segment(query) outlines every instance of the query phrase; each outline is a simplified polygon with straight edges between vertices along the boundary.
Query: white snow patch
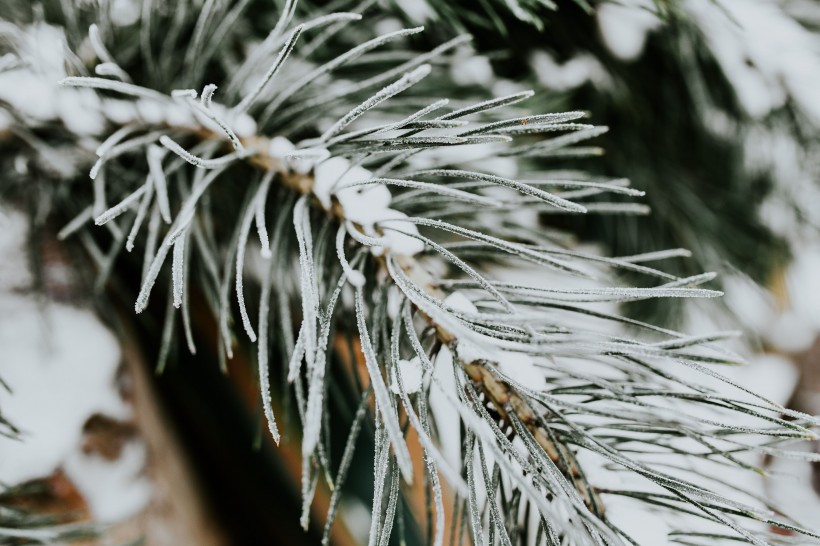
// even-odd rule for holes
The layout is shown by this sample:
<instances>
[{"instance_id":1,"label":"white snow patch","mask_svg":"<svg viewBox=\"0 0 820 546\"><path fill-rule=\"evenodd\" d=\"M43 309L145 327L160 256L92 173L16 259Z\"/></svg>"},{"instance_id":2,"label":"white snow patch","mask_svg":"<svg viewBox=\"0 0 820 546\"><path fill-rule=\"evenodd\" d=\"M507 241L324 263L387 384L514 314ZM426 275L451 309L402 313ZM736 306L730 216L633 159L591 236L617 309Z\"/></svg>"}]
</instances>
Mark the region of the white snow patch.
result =
<instances>
[{"instance_id":1,"label":"white snow patch","mask_svg":"<svg viewBox=\"0 0 820 546\"><path fill-rule=\"evenodd\" d=\"M799 251L787 274L787 284L793 309L796 315L805 323L810 326L816 331L820 331L820 246L815 246L804 245Z\"/></svg>"},{"instance_id":2,"label":"white snow patch","mask_svg":"<svg viewBox=\"0 0 820 546\"><path fill-rule=\"evenodd\" d=\"M109 462L82 452L83 430L88 419L97 413L121 420L131 418L131 408L121 399L115 377L121 360L118 341L90 311L49 302L44 304L35 298L11 292L28 287L31 278L23 245L26 235L26 224L22 214L1 209L0 214L0 326L0 375L12 392L0 387L0 407L5 418L21 430L19 440L0 436L0 482L9 485L47 477L62 467L88 503L94 518L104 522L112 522L130 516L144 507L150 498L150 485L146 478L137 476L145 464L144 445L135 441L126 445L118 460Z\"/></svg>"},{"instance_id":3,"label":"white snow patch","mask_svg":"<svg viewBox=\"0 0 820 546\"><path fill-rule=\"evenodd\" d=\"M354 185L372 179L372 172L360 166L352 164L345 158L331 157L318 164L314 170L314 182L313 193L325 209L330 209L332 205L332 197L335 196L342 208L346 219L363 227L366 234L373 237L383 237L386 242L386 247L396 254L405 255L414 255L424 250L424 243L413 236L419 233L415 224L408 222L397 222L396 220L407 219L407 215L390 207L392 196L386 185L376 184L358 186ZM390 221L390 229L385 229L383 234L377 233L376 227L378 223ZM372 252L377 255L384 252L384 247L373 247Z\"/></svg>"},{"instance_id":4,"label":"white snow patch","mask_svg":"<svg viewBox=\"0 0 820 546\"><path fill-rule=\"evenodd\" d=\"M464 59L460 59L452 63L450 69L451 77L456 84L461 86L474 85L479 85L485 87L491 85L494 79L494 73L488 58L482 55L472 55Z\"/></svg>"},{"instance_id":5,"label":"white snow patch","mask_svg":"<svg viewBox=\"0 0 820 546\"><path fill-rule=\"evenodd\" d=\"M7 291L23 289L29 287L32 282L32 276L28 269L25 254L25 241L28 234L28 224L23 214L10 209L0 208L0 258L0 290Z\"/></svg>"},{"instance_id":6,"label":"white snow patch","mask_svg":"<svg viewBox=\"0 0 820 546\"><path fill-rule=\"evenodd\" d=\"M545 383L545 375L543 369L539 368L531 356L527 354L513 351L501 351L497 359L498 367L503 373L514 381L531 389L539 389L543 387Z\"/></svg>"},{"instance_id":7,"label":"white snow patch","mask_svg":"<svg viewBox=\"0 0 820 546\"><path fill-rule=\"evenodd\" d=\"M580 54L562 63L558 62L551 54L543 50L534 51L530 58L530 64L539 83L546 88L558 91L569 91L590 82L598 86L605 86L609 81L609 76L599 61L589 54Z\"/></svg>"},{"instance_id":8,"label":"white snow patch","mask_svg":"<svg viewBox=\"0 0 820 546\"><path fill-rule=\"evenodd\" d=\"M170 108L166 110L163 105L153 100L136 100L135 105L139 116L145 123L152 124L159 124L164 120ZM208 120L212 125L208 125L213 130L213 124ZM216 127L217 132L222 130L216 126ZM205 121L206 117L202 120Z\"/></svg>"},{"instance_id":9,"label":"white snow patch","mask_svg":"<svg viewBox=\"0 0 820 546\"><path fill-rule=\"evenodd\" d=\"M140 2L133 0L113 0L109 12L112 23L117 26L128 26L137 22L140 17Z\"/></svg>"},{"instance_id":10,"label":"white snow patch","mask_svg":"<svg viewBox=\"0 0 820 546\"><path fill-rule=\"evenodd\" d=\"M429 402L441 446L441 453L449 464L454 468L459 468L461 461L461 417L448 399L448 395L454 400L458 398L453 371L454 361L450 349L445 345L440 349L433 362L434 368L433 375L436 384L430 389Z\"/></svg>"},{"instance_id":11,"label":"white snow patch","mask_svg":"<svg viewBox=\"0 0 820 546\"><path fill-rule=\"evenodd\" d=\"M672 544L668 539L668 534L671 530L668 524L662 519L648 510L646 504L626 498L611 496L606 497L606 514L609 521L621 529L640 545L663 546Z\"/></svg>"},{"instance_id":12,"label":"white snow patch","mask_svg":"<svg viewBox=\"0 0 820 546\"><path fill-rule=\"evenodd\" d=\"M116 460L109 461L95 454L86 454L75 450L65 462L64 467L67 475L78 489L87 502L95 520L105 523L121 521L138 513L145 507L151 498L152 488L149 480L142 474L146 460L145 446L141 443L132 441L125 444Z\"/></svg>"},{"instance_id":13,"label":"white snow patch","mask_svg":"<svg viewBox=\"0 0 820 546\"><path fill-rule=\"evenodd\" d=\"M778 316L766 333L766 337L769 341L776 349L789 353L799 353L808 350L811 346L817 335L816 329L809 323L803 317L791 310L787 310Z\"/></svg>"},{"instance_id":14,"label":"white snow patch","mask_svg":"<svg viewBox=\"0 0 820 546\"><path fill-rule=\"evenodd\" d=\"M775 317L774 303L771 294L747 277L735 275L726 275L721 277L724 287L724 301L734 315L738 317L744 326L757 333L763 332L771 323Z\"/></svg>"},{"instance_id":15,"label":"white snow patch","mask_svg":"<svg viewBox=\"0 0 820 546\"><path fill-rule=\"evenodd\" d=\"M424 22L433 19L435 15L434 12L426 0L402 0L401 2L397 2L397 4L407 15L412 20L418 22Z\"/></svg>"},{"instance_id":16,"label":"white snow patch","mask_svg":"<svg viewBox=\"0 0 820 546\"><path fill-rule=\"evenodd\" d=\"M717 3L706 0L690 0L683 5L705 33L711 49L742 105L749 115L759 118L784 105L788 98L794 100L800 109L816 124L820 124L820 95L816 92L820 85L820 50L815 36L786 13L779 2L768 0L749 2L745 0L727 0Z\"/></svg>"},{"instance_id":17,"label":"white snow patch","mask_svg":"<svg viewBox=\"0 0 820 546\"><path fill-rule=\"evenodd\" d=\"M105 120L101 112L101 102L98 96L92 89L65 90L57 95L59 115L63 122L69 130L80 136L101 134L105 127Z\"/></svg>"},{"instance_id":18,"label":"white snow patch","mask_svg":"<svg viewBox=\"0 0 820 546\"><path fill-rule=\"evenodd\" d=\"M57 99L57 81L65 76L63 52L65 47L65 38L62 30L46 24L34 24L27 27L19 28L20 32L15 35L19 56L26 66L0 73L0 100L7 102L14 108L36 120L49 120L55 118Z\"/></svg>"},{"instance_id":19,"label":"white snow patch","mask_svg":"<svg viewBox=\"0 0 820 546\"><path fill-rule=\"evenodd\" d=\"M444 304L456 311L467 314L474 314L478 312L478 310L469 298L461 291L454 291L444 299Z\"/></svg>"},{"instance_id":20,"label":"white snow patch","mask_svg":"<svg viewBox=\"0 0 820 546\"><path fill-rule=\"evenodd\" d=\"M284 161L288 154L294 151L295 147L290 140L284 137L278 136L270 140L268 152L271 157Z\"/></svg>"},{"instance_id":21,"label":"white snow patch","mask_svg":"<svg viewBox=\"0 0 820 546\"><path fill-rule=\"evenodd\" d=\"M423 371L420 361L418 357L414 357L409 360L398 360L398 372L401 374L402 384L405 390L409 394L415 393L420 390L422 385ZM395 377L390 386L391 390L396 394L400 394L398 383Z\"/></svg>"},{"instance_id":22,"label":"white snow patch","mask_svg":"<svg viewBox=\"0 0 820 546\"><path fill-rule=\"evenodd\" d=\"M577 462L582 469L585 477L590 484L598 488L603 489L617 490L626 488L624 479L626 472L614 471L606 466L610 463L608 459L597 453L586 449L581 449L575 455Z\"/></svg>"},{"instance_id":23,"label":"white snow patch","mask_svg":"<svg viewBox=\"0 0 820 546\"><path fill-rule=\"evenodd\" d=\"M120 125L124 125L138 118L137 107L134 101L117 99L110 99L108 98L104 100L104 112L107 118L113 122ZM175 110L181 111L184 109L172 105L169 109L167 116L169 121L177 114L170 111Z\"/></svg>"},{"instance_id":24,"label":"white snow patch","mask_svg":"<svg viewBox=\"0 0 820 546\"><path fill-rule=\"evenodd\" d=\"M774 458L770 470L778 478L768 483L767 493L770 498L790 516L810 528L817 529L817 516L820 512L820 498L811 486L813 480L817 478L813 477L813 463L791 460L784 458ZM809 450L811 445L795 446L800 450Z\"/></svg>"},{"instance_id":25,"label":"white snow patch","mask_svg":"<svg viewBox=\"0 0 820 546\"><path fill-rule=\"evenodd\" d=\"M762 395L779 404L786 405L791 397L798 383L800 376L797 366L789 359L783 356L769 353L756 355L749 358L747 366L737 372L737 381L757 393ZM749 422L755 422L751 418Z\"/></svg>"},{"instance_id":26,"label":"white snow patch","mask_svg":"<svg viewBox=\"0 0 820 546\"><path fill-rule=\"evenodd\" d=\"M624 61L633 61L640 57L644 49L648 34L660 26L661 20L651 11L652 3L646 0L638 0L626 1L622 0L618 3L606 2L596 8L597 23L604 43L613 55Z\"/></svg>"},{"instance_id":27,"label":"white snow patch","mask_svg":"<svg viewBox=\"0 0 820 546\"><path fill-rule=\"evenodd\" d=\"M7 294L0 297L0 375L14 392L0 391L0 405L6 418L22 430L22 442L0 436L0 450L4 454L0 461L0 482L14 484L50 475L78 448L84 424L91 415L101 413L118 418L128 418L129 410L117 393L115 375L120 359L119 347L115 338L90 312L58 304L50 304L43 308L30 298Z\"/></svg>"}]
</instances>

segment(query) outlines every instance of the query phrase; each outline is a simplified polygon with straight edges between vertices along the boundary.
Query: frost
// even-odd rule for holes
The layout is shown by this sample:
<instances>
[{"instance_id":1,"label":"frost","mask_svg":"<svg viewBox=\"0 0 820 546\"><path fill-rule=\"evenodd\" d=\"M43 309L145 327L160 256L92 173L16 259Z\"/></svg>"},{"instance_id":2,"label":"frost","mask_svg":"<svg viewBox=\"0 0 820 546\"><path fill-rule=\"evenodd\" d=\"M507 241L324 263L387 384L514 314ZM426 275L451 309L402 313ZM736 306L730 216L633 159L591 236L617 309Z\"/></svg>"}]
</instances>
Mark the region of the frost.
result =
<instances>
[{"instance_id":1,"label":"frost","mask_svg":"<svg viewBox=\"0 0 820 546\"><path fill-rule=\"evenodd\" d=\"M342 224L337 232L336 245L338 259L347 278L351 285L358 288L364 286L365 282L365 277L361 272L352 268L349 263L344 253L344 243L346 232L344 224Z\"/></svg>"},{"instance_id":2,"label":"frost","mask_svg":"<svg viewBox=\"0 0 820 546\"><path fill-rule=\"evenodd\" d=\"M246 112L278 71L293 49L295 44L304 28L304 25L299 25L294 29L279 53L275 61L254 89L235 107L234 111L238 113L242 113ZM282 22L281 18L276 27ZM276 34L276 28L273 33Z\"/></svg>"},{"instance_id":3,"label":"frost","mask_svg":"<svg viewBox=\"0 0 820 546\"><path fill-rule=\"evenodd\" d=\"M182 237L174 243L172 254L172 275L173 297L173 304L175 308L179 308L182 304L183 298L183 266L185 243L185 237Z\"/></svg>"},{"instance_id":4,"label":"frost","mask_svg":"<svg viewBox=\"0 0 820 546\"><path fill-rule=\"evenodd\" d=\"M408 484L412 483L413 475L413 469L410 455L402 433L400 425L387 388L384 382L379 365L377 356L372 346L364 315L363 297L361 288L357 288L355 295L355 303L357 319L357 324L360 336L363 354L374 392L377 407L382 417L387 434L393 447L397 463L405 480Z\"/></svg>"},{"instance_id":5,"label":"frost","mask_svg":"<svg viewBox=\"0 0 820 546\"><path fill-rule=\"evenodd\" d=\"M185 149L173 140L165 135L162 135L159 139L161 144L174 153L189 163L195 166L206 169L217 169L226 165L235 160L250 155L247 153L233 152L214 159L205 159L194 155Z\"/></svg>"},{"instance_id":6,"label":"frost","mask_svg":"<svg viewBox=\"0 0 820 546\"><path fill-rule=\"evenodd\" d=\"M129 195L116 205L103 212L95 218L95 225L103 225L117 217L136 204L139 199L146 192L146 186L144 185Z\"/></svg>"},{"instance_id":7,"label":"frost","mask_svg":"<svg viewBox=\"0 0 820 546\"><path fill-rule=\"evenodd\" d=\"M172 220L166 177L162 165L162 160L165 154L165 150L155 145L150 145L147 149L147 161L151 178L154 186L160 212L164 221L170 224Z\"/></svg>"}]
</instances>

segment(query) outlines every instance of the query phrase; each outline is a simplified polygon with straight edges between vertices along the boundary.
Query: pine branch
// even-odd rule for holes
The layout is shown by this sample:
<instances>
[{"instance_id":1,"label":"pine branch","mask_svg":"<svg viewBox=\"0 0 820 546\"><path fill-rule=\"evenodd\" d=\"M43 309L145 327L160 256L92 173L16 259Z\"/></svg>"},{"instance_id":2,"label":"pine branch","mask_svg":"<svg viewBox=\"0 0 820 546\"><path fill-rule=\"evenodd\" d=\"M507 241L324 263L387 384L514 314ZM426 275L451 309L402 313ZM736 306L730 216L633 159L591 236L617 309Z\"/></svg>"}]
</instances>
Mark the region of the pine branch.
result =
<instances>
[{"instance_id":1,"label":"pine branch","mask_svg":"<svg viewBox=\"0 0 820 546\"><path fill-rule=\"evenodd\" d=\"M232 291L247 338L257 344L262 406L273 439L280 439L269 396L269 344L281 346L303 431L302 526L309 525L310 505L322 473L334 492L328 519L331 523L354 447L346 448L341 470L333 474L328 455L326 393L331 338L337 330L357 330L369 385L359 404L364 408L371 388L375 399L374 499L370 543L389 542L402 484L415 478L402 420L419 434L431 476L440 472L469 506L469 520L476 542L486 534L510 545L522 528L515 511L533 508L548 544L636 544L607 507L615 496L633 496L673 517L684 514L731 531L733 540L767 544L745 521L759 521L818 537L787 517L777 518L737 487L717 487L720 470L760 471L742 457L756 453L794 455L787 442L816 437L817 418L790 411L744 389L713 369L742 361L714 343L733 334L687 335L584 304L675 297L715 297L720 293L698 287L713 276L678 277L645 262L686 254L679 250L614 259L582 253L524 215L541 213L592 214L623 208L589 199L605 192L641 196L623 181L594 181L555 174L537 180L487 171L487 161L536 169L550 158L597 153L583 144L606 130L575 122L578 112L530 115L523 107L531 92L455 105L433 97L445 85L431 82L430 56L387 69L365 55L421 31L418 27L363 39L315 65L302 58L302 34L322 25L297 22L292 2L250 63L235 63L231 52L207 48L205 37L228 6L208 1L191 29L192 43L176 65L155 56L154 33L169 23L149 1L139 47L150 68L143 79L126 63L101 70L119 79L68 76L62 85L102 90L101 112L112 104L138 113L118 118L112 107L105 120L112 134L93 152L75 152L96 183L96 198L73 211L61 236L77 234L104 272L121 245L133 250L146 217L145 263L135 311L144 312L171 253L168 314L162 336L160 369L174 339L174 307L181 308L189 347L193 351L186 297L191 260L203 267L201 286L219 322L219 344L232 358ZM449 440L426 419L427 399L439 394L466 427L461 456L466 480L450 467L439 445ZM255 222L263 268L256 330L246 298L245 257ZM223 72L230 107L219 103L212 83L200 94L187 88L192 76ZM490 277L498 265L556 279L548 288ZM663 284L645 287L605 286L611 269L624 269ZM332 98L323 87L355 60L363 77ZM93 220L112 232L112 247L104 252L81 227ZM40 143L31 138L21 143L34 158L53 154L63 142ZM677 457L704 466L696 479L663 464ZM151 73L167 65L178 68L156 80L180 85L168 94L153 88ZM101 62L117 59L92 28L90 40ZM630 475L634 482L617 488L600 484L613 473ZM291 302L301 303L301 327L293 336ZM643 330L639 340L602 322ZM351 24L357 17L347 15L321 21ZM354 446L360 425L358 414L347 445ZM269 236L266 216L272 210L276 221ZM442 56L461 40L435 51ZM438 484L436 513L443 515ZM579 278L594 286L572 288ZM109 197L117 204L98 212ZM294 144L282 135L305 136ZM298 253L298 276L290 267ZM130 230L124 221L136 209ZM450 356L456 365L441 372Z\"/></svg>"}]
</instances>

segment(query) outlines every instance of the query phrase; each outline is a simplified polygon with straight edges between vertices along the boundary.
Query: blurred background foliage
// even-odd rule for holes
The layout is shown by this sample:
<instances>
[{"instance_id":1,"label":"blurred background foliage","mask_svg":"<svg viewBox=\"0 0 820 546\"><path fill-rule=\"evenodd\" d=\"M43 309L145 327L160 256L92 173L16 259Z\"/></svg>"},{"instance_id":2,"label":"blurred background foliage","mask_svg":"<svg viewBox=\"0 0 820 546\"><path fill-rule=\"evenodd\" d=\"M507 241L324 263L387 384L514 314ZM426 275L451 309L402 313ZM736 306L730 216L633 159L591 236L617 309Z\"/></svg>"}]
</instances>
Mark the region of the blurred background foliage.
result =
<instances>
[{"instance_id":1,"label":"blurred background foliage","mask_svg":"<svg viewBox=\"0 0 820 546\"><path fill-rule=\"evenodd\" d=\"M462 32L473 34L473 52L457 59L447 78L441 78L442 96L467 97L534 88L538 95L527 105L534 112L588 109L591 122L612 128L594 143L603 150L597 160L584 160L584 169L608 177L628 177L634 186L645 191L652 215L544 216L544 225L570 228L584 242L599 245L607 255L626 256L679 246L693 251L693 258L669 261L670 272L685 277L705 270L747 276L764 287L775 288L794 251L818 225L811 209L816 207L818 121L788 80L758 58L740 51L735 55L750 73L758 73L781 99L759 109L745 93L748 80L736 79L725 46L716 34L735 27L739 44L748 37L732 11L712 0L636 2L619 3L578 0L376 0L359 3L301 1L297 15L367 6L377 25L388 31L406 24L425 24L428 31L410 40L418 52L426 51ZM259 441L264 431L254 389L237 388L224 382L216 363L191 358L180 350L156 385L227 532L237 545L283 536L286 543L316 543L322 529L313 528L304 536L298 528L298 478L291 477L281 451ZM94 2L79 3L77 10L64 10L64 3L56 0L37 3L3 3L0 18L10 21L33 21L41 17L50 23L83 29L97 16ZM171 84L141 59L138 24L114 29L119 61L134 78L163 90ZM102 304L104 316L124 320L114 309L131 309L133 288L139 275L136 260L121 260L108 305ZM820 32L820 7L812 1L785 0L769 3L811 37ZM248 32L235 34L263 39L276 22L280 10L270 10L270 0L251 0L246 10L255 16L238 20ZM628 306L629 312L651 322L672 324L686 319L675 300L652 300ZM369 458L361 455L349 478L352 494L366 506L372 495ZM164 316L154 306L153 323L141 320L134 334L151 361ZM340 431L348 428L356 408L341 402L352 399L347 392L330 397L338 406L332 413ZM330 52L361 42L365 34L350 26L322 45ZM244 57L243 43L214 44ZM332 365L340 376L330 383L343 390L350 377ZM372 452L369 433L361 436L360 454ZM205 326L198 333L197 343L206 346L211 334ZM219 67L210 66L206 81L221 81ZM578 163L568 159L550 168L573 169ZM704 24L709 17L726 18L721 27ZM283 362L273 362L272 375L285 372ZM248 454L243 446L256 442L258 454ZM39 202L27 203L35 218ZM207 373L188 374L192 365ZM175 16L169 3L167 17Z\"/></svg>"}]
</instances>

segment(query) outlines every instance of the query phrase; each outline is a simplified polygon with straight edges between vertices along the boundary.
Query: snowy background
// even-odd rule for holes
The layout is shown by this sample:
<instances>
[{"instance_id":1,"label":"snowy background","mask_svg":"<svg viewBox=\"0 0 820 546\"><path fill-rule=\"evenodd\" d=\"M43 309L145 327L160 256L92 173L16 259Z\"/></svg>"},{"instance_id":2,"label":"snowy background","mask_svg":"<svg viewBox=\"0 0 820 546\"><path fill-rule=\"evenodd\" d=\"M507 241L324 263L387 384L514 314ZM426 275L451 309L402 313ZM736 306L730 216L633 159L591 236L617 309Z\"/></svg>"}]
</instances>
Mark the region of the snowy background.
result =
<instances>
[{"instance_id":1,"label":"snowy background","mask_svg":"<svg viewBox=\"0 0 820 546\"><path fill-rule=\"evenodd\" d=\"M762 210L766 224L789 241L794 257L776 285L760 287L739 273L725 274L727 304L748 336L733 346L749 360L747 368L735 370L731 379L776 401L812 413L820 413L820 242L816 228L820 223L820 187L816 160L788 129L771 118L787 104L802 115L803 130L820 134L820 35L797 22L796 17L820 22L820 7L810 0L685 0L681 9L697 22L745 112L755 123L743 135L747 170L774 174L778 187ZM27 219L17 211L2 206L0 216L0 377L8 388L0 388L2 416L20 428L24 442L0 436L0 483L13 485L62 472L76 487L96 521L115 522L135 516L150 504L154 487L145 472L146 447L137 436L126 441L115 458L107 457L88 448L85 428L92 417L103 415L114 421L127 422L134 417L120 375L122 352L117 336L84 304L59 301L63 289L54 290L46 301L34 293L26 245ZM19 106L34 120L59 119L79 135L96 135L106 116L161 116L163 112L123 112L115 107L103 112L93 92L58 89L52 84L65 75L60 61L43 48L60 37L55 29L44 26L32 30L30 48L40 63L32 72L0 73L0 100ZM602 4L596 15L601 40L618 61L628 63L641 58L649 36L663 25L641 0ZM599 60L587 53L559 61L547 48L533 52L529 61L535 81L546 90L565 92L590 84L606 88L610 78ZM820 522L820 479L809 463L782 460L770 470L788 477L777 490L762 490L806 522ZM453 69L452 78L465 85L494 85L499 93L514 84L496 78L486 56L469 55ZM616 507L609 515L653 545L665 543L643 514ZM689 333L739 327L694 306L687 310ZM57 288L72 284L64 260L46 262L46 276ZM424 0L400 2L410 17L423 21L432 15ZM734 139L733 129L717 114L708 117L715 133ZM118 24L130 24L138 14L133 3L122 0ZM368 518L366 511L350 508L350 529L368 529L355 519ZM73 170L70 159L54 158L55 169ZM459 445L444 444L445 451L457 457ZM0 109L0 130L8 122Z\"/></svg>"}]
</instances>

